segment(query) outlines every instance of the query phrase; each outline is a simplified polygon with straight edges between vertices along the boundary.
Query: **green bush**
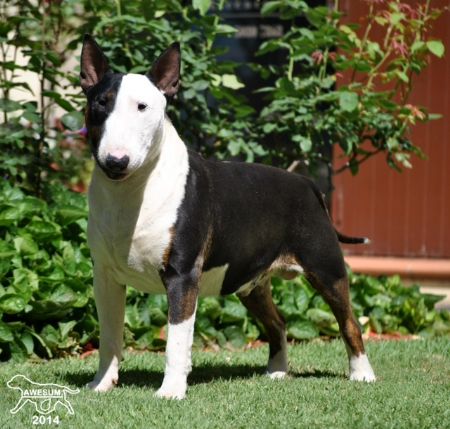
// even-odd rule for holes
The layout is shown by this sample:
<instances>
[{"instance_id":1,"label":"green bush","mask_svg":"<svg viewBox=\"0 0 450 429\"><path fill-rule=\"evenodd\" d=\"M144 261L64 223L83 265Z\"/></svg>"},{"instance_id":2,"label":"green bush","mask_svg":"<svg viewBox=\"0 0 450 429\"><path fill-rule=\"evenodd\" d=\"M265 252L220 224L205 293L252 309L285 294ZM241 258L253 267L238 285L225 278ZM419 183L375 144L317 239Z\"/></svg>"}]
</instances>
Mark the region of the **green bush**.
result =
<instances>
[{"instance_id":1,"label":"green bush","mask_svg":"<svg viewBox=\"0 0 450 429\"><path fill-rule=\"evenodd\" d=\"M87 210L85 196L70 192L61 187L51 188L48 197L52 204L48 204L42 199L27 195L21 190L6 183L2 185L0 195L0 279L2 287L0 289L0 341L1 355L4 359L9 357L18 358L35 353L50 357L62 350L72 350L89 339L97 323L93 318L92 293L92 266L86 240ZM77 335L73 335L73 327L77 325Z\"/></svg>"},{"instance_id":2,"label":"green bush","mask_svg":"<svg viewBox=\"0 0 450 429\"><path fill-rule=\"evenodd\" d=\"M261 44L257 55L265 55L275 52L285 52L288 59L285 63L261 70L262 76L270 77L274 83L260 89L266 96L267 101L258 118L258 134L277 144L268 146L268 157L271 163L287 166L295 159L307 164L311 172L324 163L333 171L332 161L323 149L332 146L340 147L341 160L333 174L349 169L354 174L358 173L359 166L373 156L383 153L389 166L397 170L411 167L411 154L423 156L421 149L412 142L409 131L417 122L437 119L440 115L429 114L424 107L412 105L410 101L414 79L427 67L430 54L441 58L444 53L444 44L430 37L430 30L440 11L430 7L430 2L415 2L413 7L399 0L386 2L368 1L368 14L357 23L342 23L343 13L326 7L311 7L303 0L286 1L277 0L264 3L261 13L268 16L278 13L281 19L293 23L282 37L268 40ZM304 18L308 23L308 27L295 25L297 18Z\"/></svg>"},{"instance_id":3,"label":"green bush","mask_svg":"<svg viewBox=\"0 0 450 429\"><path fill-rule=\"evenodd\" d=\"M331 146L341 146L343 165L335 173L348 168L356 175L360 164L376 154L384 154L389 165L397 169L411 166L410 154L423 155L410 138L409 130L418 122L436 119L425 108L409 104L415 76L426 68L430 55L444 56L444 44L430 37L430 28L441 12L426 1L409 6L399 0L384 3L376 7L370 2L370 11L363 23L365 32L358 32L360 24L342 24L342 13L327 7L312 7L302 0L265 2L260 12L264 16L276 15L290 24L282 37L264 41L259 48L258 56L281 52L286 56L286 61L266 66L251 64L252 69L268 83L258 90L266 96L265 108L254 108L239 90L243 86L236 74L237 62L218 60L225 51L218 42L220 38L231 37L237 31L218 15L225 2L164 0L159 2L146 2L135 0L33 2L13 0L0 8L0 83L3 123L0 132L0 174L40 195L42 181L62 179L73 186L86 168L79 156L67 155L61 146L66 132L82 128L84 99L79 88L78 69L66 71L63 64L77 52L84 32L94 33L106 53L114 71L144 73L160 52L176 39L182 45L182 89L169 108L169 114L187 144L209 156L221 158L237 157L248 162L255 160L286 167L296 160L314 172L318 164L332 166L326 154ZM34 72L39 80L41 95L32 101L13 101L11 95L12 90L20 90L33 97L31 87L17 74L23 69ZM57 105L65 111L59 127L51 122L51 113ZM26 66L18 65L15 60L19 52L26 58ZM383 35L383 43L379 43L372 35L377 32Z\"/></svg>"}]
</instances>

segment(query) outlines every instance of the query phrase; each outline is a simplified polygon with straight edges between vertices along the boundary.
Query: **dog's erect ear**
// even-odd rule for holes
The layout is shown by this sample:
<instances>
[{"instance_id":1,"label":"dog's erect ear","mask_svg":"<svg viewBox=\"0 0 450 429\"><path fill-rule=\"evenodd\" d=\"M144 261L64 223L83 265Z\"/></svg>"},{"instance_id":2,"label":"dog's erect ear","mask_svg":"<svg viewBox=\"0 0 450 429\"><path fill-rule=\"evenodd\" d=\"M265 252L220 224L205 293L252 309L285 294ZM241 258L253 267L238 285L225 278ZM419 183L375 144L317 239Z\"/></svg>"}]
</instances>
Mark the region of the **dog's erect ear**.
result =
<instances>
[{"instance_id":1,"label":"dog's erect ear","mask_svg":"<svg viewBox=\"0 0 450 429\"><path fill-rule=\"evenodd\" d=\"M83 40L83 45L81 55L81 63L80 80L83 91L85 94L92 87L98 83L109 69L108 62L100 47L95 41L93 37L86 33Z\"/></svg>"},{"instance_id":2,"label":"dog's erect ear","mask_svg":"<svg viewBox=\"0 0 450 429\"><path fill-rule=\"evenodd\" d=\"M172 96L176 94L179 88L180 82L180 73L181 59L180 46L178 42L175 42L158 57L148 74L148 76L155 85L167 96Z\"/></svg>"}]
</instances>

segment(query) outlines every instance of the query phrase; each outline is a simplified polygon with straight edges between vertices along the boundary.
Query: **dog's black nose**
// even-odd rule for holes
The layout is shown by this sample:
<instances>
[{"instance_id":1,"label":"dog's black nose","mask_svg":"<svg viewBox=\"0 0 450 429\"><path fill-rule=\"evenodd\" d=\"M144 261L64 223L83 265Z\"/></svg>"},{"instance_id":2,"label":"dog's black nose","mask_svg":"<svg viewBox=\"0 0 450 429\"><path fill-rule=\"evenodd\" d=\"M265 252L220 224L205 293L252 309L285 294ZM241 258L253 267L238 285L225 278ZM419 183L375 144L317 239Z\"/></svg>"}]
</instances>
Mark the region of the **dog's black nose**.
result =
<instances>
[{"instance_id":1,"label":"dog's black nose","mask_svg":"<svg viewBox=\"0 0 450 429\"><path fill-rule=\"evenodd\" d=\"M127 167L129 163L129 157L126 155L120 158L114 156L110 154L108 154L106 159L105 162L106 168L111 171L117 173L123 172Z\"/></svg>"}]
</instances>

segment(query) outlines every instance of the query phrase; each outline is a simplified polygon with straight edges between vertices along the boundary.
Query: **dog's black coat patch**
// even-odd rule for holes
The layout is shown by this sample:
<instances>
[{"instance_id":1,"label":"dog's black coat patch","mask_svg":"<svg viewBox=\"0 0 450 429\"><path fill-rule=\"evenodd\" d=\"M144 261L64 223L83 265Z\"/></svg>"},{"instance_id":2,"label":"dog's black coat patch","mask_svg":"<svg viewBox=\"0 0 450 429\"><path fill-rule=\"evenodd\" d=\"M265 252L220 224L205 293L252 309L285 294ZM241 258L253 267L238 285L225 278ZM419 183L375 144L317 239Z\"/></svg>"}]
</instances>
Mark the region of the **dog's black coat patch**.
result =
<instances>
[{"instance_id":1,"label":"dog's black coat patch","mask_svg":"<svg viewBox=\"0 0 450 429\"><path fill-rule=\"evenodd\" d=\"M203 271L228 264L228 268L222 285L221 294L233 293L240 287L268 269L276 258L287 253L295 256L306 272L321 270L320 277L341 278L345 276L345 269L336 233L319 199L314 184L307 178L264 165L206 160L194 152L189 151L189 170L184 199L179 209L169 261L165 275L190 272L195 267L195 262L210 234L210 244L204 260Z\"/></svg>"},{"instance_id":2,"label":"dog's black coat patch","mask_svg":"<svg viewBox=\"0 0 450 429\"><path fill-rule=\"evenodd\" d=\"M107 72L99 83L90 88L86 94L89 108L86 113L86 124L88 131L88 136L93 155L97 161L99 143L104 130L104 125L107 119L113 110L124 74Z\"/></svg>"}]
</instances>

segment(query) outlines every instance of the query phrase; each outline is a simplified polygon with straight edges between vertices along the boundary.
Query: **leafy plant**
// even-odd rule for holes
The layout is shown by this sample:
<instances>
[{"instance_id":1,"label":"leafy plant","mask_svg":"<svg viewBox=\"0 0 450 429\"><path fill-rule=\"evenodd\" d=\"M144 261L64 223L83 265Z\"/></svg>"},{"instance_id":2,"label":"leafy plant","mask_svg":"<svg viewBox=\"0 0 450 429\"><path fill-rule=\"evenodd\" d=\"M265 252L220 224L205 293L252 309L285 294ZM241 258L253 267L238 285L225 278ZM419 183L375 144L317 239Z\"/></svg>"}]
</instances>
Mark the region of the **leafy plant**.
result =
<instances>
[{"instance_id":1,"label":"leafy plant","mask_svg":"<svg viewBox=\"0 0 450 429\"><path fill-rule=\"evenodd\" d=\"M407 288L402 284L400 276L384 277L375 277L353 274L351 278L351 292L353 307L357 316L362 316L366 330L378 333L388 333L397 332L403 334L415 333L424 336L450 334L450 312L445 310L439 311L435 310L435 304L444 298L444 296L422 293L418 284Z\"/></svg>"},{"instance_id":2,"label":"leafy plant","mask_svg":"<svg viewBox=\"0 0 450 429\"><path fill-rule=\"evenodd\" d=\"M83 161L71 162L76 152L63 152L63 146L86 146L81 142L77 142L77 133L69 135L63 132L79 130L83 123L83 116L80 110L80 99L79 90L73 91L73 84L78 81L77 76L65 70L64 65L76 46L70 43L77 30L77 5L74 1L52 2L32 2L20 0L7 1L0 0L0 103L3 113L0 135L1 152L0 157L0 174L15 184L31 190L38 196L43 192L43 182L54 179L56 171L59 180L64 179L69 182L75 172L83 168ZM28 76L33 76L39 85L35 94ZM55 108L65 112L59 120L54 119Z\"/></svg>"},{"instance_id":3,"label":"leafy plant","mask_svg":"<svg viewBox=\"0 0 450 429\"><path fill-rule=\"evenodd\" d=\"M410 139L409 130L416 122L435 119L439 116L430 114L423 108L409 103L415 77L427 66L430 54L441 58L445 52L441 41L432 39L428 34L433 22L442 11L430 8L430 1L418 2L412 6L397 0L388 2L368 0L369 12L361 24L342 24L343 13L338 12L338 0L333 7L310 7L304 0L289 1L277 0L264 3L261 13L266 16L276 13L281 19L293 22L289 29L281 38L268 40L260 46L258 54L262 55L280 50L286 52L288 60L285 64L262 70L262 75L274 78L276 83L259 90L267 95L268 104L260 113L260 132L270 144L270 161L286 166L296 159L301 160L313 170L321 163L326 162L331 170L331 160L325 156L323 148L338 144L347 161L333 173L349 169L356 175L361 164L374 155L384 153L388 164L399 171L403 167L411 167L410 154L424 155ZM308 27L296 25L296 17L307 19Z\"/></svg>"},{"instance_id":4,"label":"leafy plant","mask_svg":"<svg viewBox=\"0 0 450 429\"><path fill-rule=\"evenodd\" d=\"M252 134L250 116L255 111L236 90L243 86L237 78L235 70L238 64L232 62L216 61L225 51L215 45L216 39L231 36L237 31L231 26L224 24L219 16L205 14L212 2L206 1L181 2L172 0L163 2L107 2L89 15L84 30L96 34L114 70L121 72L146 73L154 59L175 40L180 42L182 47L182 66L181 77L183 89L169 105L168 112L176 127L188 145L208 155L223 157L244 152L246 160L253 161L256 153L260 155L265 153L261 146L256 143L256 135L249 139ZM216 5L216 13L223 9L223 0Z\"/></svg>"},{"instance_id":5,"label":"leafy plant","mask_svg":"<svg viewBox=\"0 0 450 429\"><path fill-rule=\"evenodd\" d=\"M90 0L34 3L18 0L0 3L2 22L0 29L0 74L1 104L3 112L1 174L39 194L42 182L55 177L62 178L73 187L81 188L89 167L81 160L86 144L75 131L82 127L81 96L78 83L77 68L65 72L66 61L75 55L83 32L93 33L106 51L113 69L122 72L144 73L157 55L175 39L181 42L183 51L182 78L183 90L169 107L169 114L186 143L205 154L221 158L238 157L247 161L257 160L286 167L299 160L309 165L312 172L321 162L331 165L329 145L340 145L347 161L336 172L349 168L355 175L360 164L376 154L384 153L389 164L395 168L410 167L410 154L423 155L409 138L409 128L417 122L437 118L409 102L414 77L426 67L429 55L442 56L445 50L441 41L429 38L429 29L441 11L431 8L429 0L410 6L397 0L392 2L368 1L370 10L364 25L343 24L337 1L334 8L308 6L305 1L266 1L261 10L263 16L276 14L292 24L281 38L267 40L260 46L259 55L269 55L275 51L286 52L287 62L266 67L253 65L263 78L275 82L259 90L267 96L267 105L258 113L239 91L242 86L236 74L237 63L217 60L224 51L216 43L219 38L232 36L236 30L223 22L218 13L224 6L223 0L214 5L209 1L184 2L173 0L159 2L117 1L94 2ZM31 95L31 87L17 73L25 70L34 74L39 80L40 94L31 101L15 101L11 91L21 90ZM60 122L53 119L55 106L65 111ZM384 33L383 42L377 42L373 36L376 31ZM18 54L25 56L25 66L17 62ZM64 150L74 146L76 151Z\"/></svg>"},{"instance_id":6,"label":"leafy plant","mask_svg":"<svg viewBox=\"0 0 450 429\"><path fill-rule=\"evenodd\" d=\"M253 132L252 122L249 118L254 111L236 90L242 86L235 73L236 63L216 60L224 51L216 46L216 39L233 35L236 30L231 26L224 24L218 15L206 15L211 3L195 1L191 4L174 0L160 2L120 1L93 2L89 0L33 3L21 0L9 2L2 0L0 4L1 25L0 30L0 105L3 111L3 122L0 133L2 149L0 173L11 181L33 191L36 196L41 194L42 183L55 178L62 179L73 189L83 189L89 167L83 159L86 155L85 139L76 132L83 127L82 106L84 102L79 86L77 68L68 67L67 61L73 58L85 32L95 34L108 57L112 68L119 72L145 73L158 55L175 40L181 42L183 51L182 72L183 89L169 106L169 114L186 143L207 155L217 154L220 158L245 152L245 159L254 161L255 153L261 155L265 153ZM39 94L34 94L31 87L19 74L25 70L39 81ZM218 11L223 8L224 0L215 6ZM18 90L23 91L23 98L18 96ZM17 61L22 55L24 64ZM63 116L55 119L55 112Z\"/></svg>"},{"instance_id":7,"label":"leafy plant","mask_svg":"<svg viewBox=\"0 0 450 429\"><path fill-rule=\"evenodd\" d=\"M92 307L92 269L89 251L86 245L86 218L87 214L85 198L59 187L51 190L51 198L55 203L50 206L41 199L26 195L19 189L3 184L0 195L0 287L0 354L3 359L7 358L20 359L33 353L51 357L56 353L77 348L88 340L92 331L86 326L94 326L91 319L93 310L85 314L86 308ZM78 332L73 331L74 325L78 325Z\"/></svg>"}]
</instances>

